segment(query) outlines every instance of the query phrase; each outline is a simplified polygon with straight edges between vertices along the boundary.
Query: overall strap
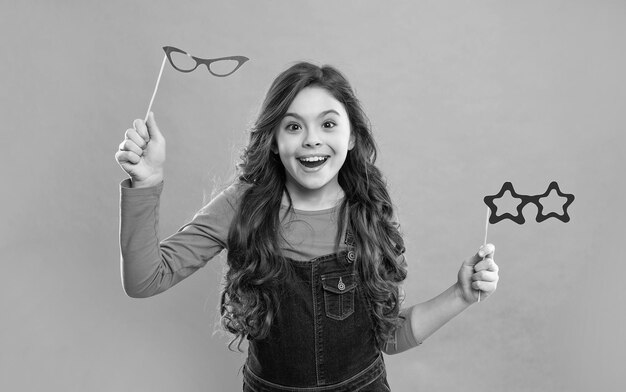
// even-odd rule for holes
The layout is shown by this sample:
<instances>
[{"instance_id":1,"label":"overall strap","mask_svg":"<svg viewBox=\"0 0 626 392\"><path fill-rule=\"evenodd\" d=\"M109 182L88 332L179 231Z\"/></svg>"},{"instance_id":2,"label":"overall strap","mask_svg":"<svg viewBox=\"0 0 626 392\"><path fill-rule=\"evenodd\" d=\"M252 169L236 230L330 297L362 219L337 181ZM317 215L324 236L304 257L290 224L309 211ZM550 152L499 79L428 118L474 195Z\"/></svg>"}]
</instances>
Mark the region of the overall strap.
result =
<instances>
[{"instance_id":1,"label":"overall strap","mask_svg":"<svg viewBox=\"0 0 626 392\"><path fill-rule=\"evenodd\" d=\"M347 247L345 258L347 263L350 264L356 262L355 240L354 235L352 231L348 225L347 225L344 242Z\"/></svg>"},{"instance_id":2,"label":"overall strap","mask_svg":"<svg viewBox=\"0 0 626 392\"><path fill-rule=\"evenodd\" d=\"M346 208L343 219L343 227L339 229L344 231L344 243L346 246L345 261L349 264L354 264L357 260L355 242L356 244L354 233L351 227L350 221L349 208Z\"/></svg>"}]
</instances>

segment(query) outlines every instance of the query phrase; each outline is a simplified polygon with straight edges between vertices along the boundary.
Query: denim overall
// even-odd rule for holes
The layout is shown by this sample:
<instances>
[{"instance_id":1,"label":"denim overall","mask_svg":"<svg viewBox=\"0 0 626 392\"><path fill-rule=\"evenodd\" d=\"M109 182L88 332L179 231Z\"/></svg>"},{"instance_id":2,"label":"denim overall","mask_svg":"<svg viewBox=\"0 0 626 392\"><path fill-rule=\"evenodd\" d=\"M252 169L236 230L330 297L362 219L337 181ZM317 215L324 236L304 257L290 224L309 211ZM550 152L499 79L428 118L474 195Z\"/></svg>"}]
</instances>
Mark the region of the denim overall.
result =
<instances>
[{"instance_id":1,"label":"denim overall","mask_svg":"<svg viewBox=\"0 0 626 392\"><path fill-rule=\"evenodd\" d=\"M353 249L353 238L349 230L346 234L347 250L313 259L305 262L286 259L293 264L294 279L285 281L278 312L274 319L268 336L261 340L249 340L248 357L243 369L243 392L326 391L389 392L382 354L376 345L369 303L364 294L354 267L356 259Z\"/></svg>"}]
</instances>

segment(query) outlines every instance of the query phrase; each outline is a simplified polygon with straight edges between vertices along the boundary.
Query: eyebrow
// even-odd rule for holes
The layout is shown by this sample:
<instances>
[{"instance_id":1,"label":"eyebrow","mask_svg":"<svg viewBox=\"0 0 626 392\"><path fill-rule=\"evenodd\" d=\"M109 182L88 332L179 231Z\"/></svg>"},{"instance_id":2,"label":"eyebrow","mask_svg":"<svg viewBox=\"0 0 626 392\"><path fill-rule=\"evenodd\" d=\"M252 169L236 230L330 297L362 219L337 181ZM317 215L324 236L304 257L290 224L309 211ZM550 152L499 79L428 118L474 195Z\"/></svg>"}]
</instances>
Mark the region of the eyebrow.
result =
<instances>
[{"instance_id":1,"label":"eyebrow","mask_svg":"<svg viewBox=\"0 0 626 392\"><path fill-rule=\"evenodd\" d=\"M318 115L318 118L320 118L332 113L338 116L340 116L340 115L337 111L333 109L329 109L322 112ZM290 116L298 119L303 122L303 119L299 114L295 113L288 112L282 117L284 118Z\"/></svg>"}]
</instances>

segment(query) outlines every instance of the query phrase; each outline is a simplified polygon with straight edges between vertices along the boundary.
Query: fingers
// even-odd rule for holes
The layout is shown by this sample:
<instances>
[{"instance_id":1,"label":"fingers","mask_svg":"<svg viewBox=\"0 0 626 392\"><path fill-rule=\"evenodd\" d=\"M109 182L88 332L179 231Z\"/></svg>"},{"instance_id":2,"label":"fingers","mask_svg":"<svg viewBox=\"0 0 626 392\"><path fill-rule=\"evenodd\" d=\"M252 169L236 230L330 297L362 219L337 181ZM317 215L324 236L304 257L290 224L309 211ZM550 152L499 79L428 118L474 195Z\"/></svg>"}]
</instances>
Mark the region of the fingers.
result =
<instances>
[{"instance_id":1,"label":"fingers","mask_svg":"<svg viewBox=\"0 0 626 392\"><path fill-rule=\"evenodd\" d=\"M133 122L133 128L127 129L124 140L119 144L119 149L124 154L116 154L116 156L125 161L133 163L139 162L140 158L143 154L143 150L147 147L148 143L151 139L151 133L156 135L157 139L160 135L152 111L150 113L147 125L142 119L135 119Z\"/></svg>"},{"instance_id":2,"label":"fingers","mask_svg":"<svg viewBox=\"0 0 626 392\"><path fill-rule=\"evenodd\" d=\"M154 113L150 112L148 117L147 126L147 131L149 135L149 139L155 139L159 141L160 141L164 138L158 127L154 118Z\"/></svg>"},{"instance_id":3,"label":"fingers","mask_svg":"<svg viewBox=\"0 0 626 392\"><path fill-rule=\"evenodd\" d=\"M468 266L474 266L485 258L490 256L491 259L495 253L495 246L492 244L487 244L480 247L477 253L471 257L465 260L464 264Z\"/></svg>"},{"instance_id":4,"label":"fingers","mask_svg":"<svg viewBox=\"0 0 626 392\"><path fill-rule=\"evenodd\" d=\"M491 293L496 290L497 286L497 282L473 281L475 282L472 282L471 287L475 290L479 290L486 293Z\"/></svg>"},{"instance_id":5,"label":"fingers","mask_svg":"<svg viewBox=\"0 0 626 392\"><path fill-rule=\"evenodd\" d=\"M475 273L472 274L471 279L471 286L474 290L478 290L488 295L496 290L499 279L499 268L492 258L487 258L477 263L474 267ZM494 255L492 251L490 255Z\"/></svg>"},{"instance_id":6,"label":"fingers","mask_svg":"<svg viewBox=\"0 0 626 392\"><path fill-rule=\"evenodd\" d=\"M498 281L499 277L497 272L495 271L490 271L485 270L474 273L471 277L472 281L477 281L494 282Z\"/></svg>"},{"instance_id":7,"label":"fingers","mask_svg":"<svg viewBox=\"0 0 626 392\"><path fill-rule=\"evenodd\" d=\"M129 138L126 138L120 143L119 148L120 151L127 151L132 152L140 156L143 154L143 149L133 140Z\"/></svg>"},{"instance_id":8,"label":"fingers","mask_svg":"<svg viewBox=\"0 0 626 392\"><path fill-rule=\"evenodd\" d=\"M476 300L475 291L479 291L478 296L478 300L484 299L490 296L496 289L499 278L498 271L498 267L493 258L495 253L495 246L491 243L480 247L477 253L464 261L458 275L459 281L461 286L466 288L471 286L471 293L464 294L470 303Z\"/></svg>"},{"instance_id":9,"label":"fingers","mask_svg":"<svg viewBox=\"0 0 626 392\"><path fill-rule=\"evenodd\" d=\"M147 145L147 142L142 133L147 139L148 135L147 129L143 121L138 119L133 122L133 128L127 129L124 140L119 144L119 151L115 154L116 159L120 164L127 163L136 164L140 162L144 149Z\"/></svg>"},{"instance_id":10,"label":"fingers","mask_svg":"<svg viewBox=\"0 0 626 392\"><path fill-rule=\"evenodd\" d=\"M145 123L140 119L136 119L135 121L134 119L133 125L134 129L138 135L139 136L144 140L144 143L148 143L150 139L149 133Z\"/></svg>"},{"instance_id":11,"label":"fingers","mask_svg":"<svg viewBox=\"0 0 626 392\"><path fill-rule=\"evenodd\" d=\"M115 155L115 157L117 161L120 165L124 165L126 163L136 164L140 162L141 161L141 157L135 153L130 151L125 151L119 150Z\"/></svg>"},{"instance_id":12,"label":"fingers","mask_svg":"<svg viewBox=\"0 0 626 392\"><path fill-rule=\"evenodd\" d=\"M477 272L485 270L491 271L495 271L495 272L499 271L499 267L498 266L492 258L486 258L486 259L479 262L474 266L474 270Z\"/></svg>"},{"instance_id":13,"label":"fingers","mask_svg":"<svg viewBox=\"0 0 626 392\"><path fill-rule=\"evenodd\" d=\"M125 136L125 138L130 140L136 144L140 149L144 149L147 145L147 141L141 136L135 128L130 128L126 131Z\"/></svg>"},{"instance_id":14,"label":"fingers","mask_svg":"<svg viewBox=\"0 0 626 392\"><path fill-rule=\"evenodd\" d=\"M489 257L493 259L493 257L495 253L495 247L494 245L489 243L480 247L477 256L479 256L482 260L482 258Z\"/></svg>"}]
</instances>

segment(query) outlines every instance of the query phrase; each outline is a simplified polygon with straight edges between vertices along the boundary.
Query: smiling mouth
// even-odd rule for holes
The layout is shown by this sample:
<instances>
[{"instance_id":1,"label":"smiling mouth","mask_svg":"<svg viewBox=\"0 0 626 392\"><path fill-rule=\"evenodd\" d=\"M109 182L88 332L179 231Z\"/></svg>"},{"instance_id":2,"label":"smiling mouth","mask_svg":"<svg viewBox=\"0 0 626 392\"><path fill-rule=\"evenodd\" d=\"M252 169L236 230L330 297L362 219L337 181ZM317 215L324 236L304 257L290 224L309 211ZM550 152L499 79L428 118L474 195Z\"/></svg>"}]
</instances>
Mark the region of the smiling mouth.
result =
<instances>
[{"instance_id":1,"label":"smiling mouth","mask_svg":"<svg viewBox=\"0 0 626 392\"><path fill-rule=\"evenodd\" d=\"M314 168L320 166L326 162L329 157L327 156L311 156L313 157L309 157L297 158L297 160L304 166L310 168Z\"/></svg>"}]
</instances>

